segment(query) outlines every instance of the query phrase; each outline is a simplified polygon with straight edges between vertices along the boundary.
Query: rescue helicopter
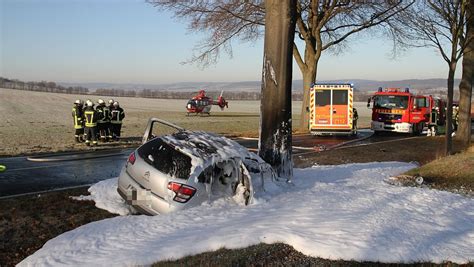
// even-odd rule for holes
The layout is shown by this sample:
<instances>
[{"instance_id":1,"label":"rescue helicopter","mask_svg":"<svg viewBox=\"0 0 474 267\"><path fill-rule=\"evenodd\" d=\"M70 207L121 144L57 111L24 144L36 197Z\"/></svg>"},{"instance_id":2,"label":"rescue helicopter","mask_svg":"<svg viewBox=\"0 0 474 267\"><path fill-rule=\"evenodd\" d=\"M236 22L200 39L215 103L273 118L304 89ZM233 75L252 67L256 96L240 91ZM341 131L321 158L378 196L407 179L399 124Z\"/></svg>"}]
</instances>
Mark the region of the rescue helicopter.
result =
<instances>
[{"instance_id":1,"label":"rescue helicopter","mask_svg":"<svg viewBox=\"0 0 474 267\"><path fill-rule=\"evenodd\" d=\"M204 114L210 115L210 111L212 107L212 105L216 105L220 107L222 111L226 106L228 109L228 103L223 97L223 92L222 90L220 95L217 99L217 101L215 101L211 98L207 96L204 90L200 90L197 95L193 97L188 101L186 106L187 112L187 116L192 113L201 115Z\"/></svg>"}]
</instances>

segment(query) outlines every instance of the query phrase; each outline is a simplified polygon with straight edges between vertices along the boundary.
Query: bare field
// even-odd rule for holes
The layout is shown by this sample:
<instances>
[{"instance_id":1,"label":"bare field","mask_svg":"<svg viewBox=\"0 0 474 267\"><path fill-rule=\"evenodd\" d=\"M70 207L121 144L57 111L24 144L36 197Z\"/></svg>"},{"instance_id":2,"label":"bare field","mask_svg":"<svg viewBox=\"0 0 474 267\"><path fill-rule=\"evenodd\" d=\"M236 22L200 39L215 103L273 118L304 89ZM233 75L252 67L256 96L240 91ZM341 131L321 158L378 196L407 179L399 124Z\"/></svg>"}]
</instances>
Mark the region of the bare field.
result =
<instances>
[{"instance_id":1,"label":"bare field","mask_svg":"<svg viewBox=\"0 0 474 267\"><path fill-rule=\"evenodd\" d=\"M75 95L26 91L7 89L0 89L0 151L0 156L4 156L36 153L88 149L82 144L75 144L74 139L74 133L71 109L75 99L85 99L89 98L95 102L100 98L106 100L111 97ZM119 101L126 114L122 130L123 145L140 138L150 117L156 117L170 121L187 129L208 131L230 135L258 135L260 101L229 101L229 108L222 111L217 107L212 107L211 116L186 116L185 110L186 100L154 99L127 97L115 97L114 100ZM360 121L359 126L367 126L370 113L363 103L355 103L359 111ZM293 124L298 126L301 103L294 101L293 106Z\"/></svg>"}]
</instances>

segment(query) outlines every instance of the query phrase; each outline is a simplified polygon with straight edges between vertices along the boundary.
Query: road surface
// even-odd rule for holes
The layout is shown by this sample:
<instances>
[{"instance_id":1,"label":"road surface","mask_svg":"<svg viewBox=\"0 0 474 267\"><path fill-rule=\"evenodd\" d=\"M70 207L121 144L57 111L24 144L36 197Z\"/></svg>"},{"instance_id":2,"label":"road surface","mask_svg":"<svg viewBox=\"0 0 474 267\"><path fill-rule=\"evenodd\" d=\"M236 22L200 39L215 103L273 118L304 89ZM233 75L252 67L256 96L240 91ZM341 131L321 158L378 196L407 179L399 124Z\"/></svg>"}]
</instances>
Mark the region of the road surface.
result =
<instances>
[{"instance_id":1,"label":"road surface","mask_svg":"<svg viewBox=\"0 0 474 267\"><path fill-rule=\"evenodd\" d=\"M124 149L106 150L72 153L59 153L48 156L24 157L0 158L0 164L5 165L8 169L0 175L0 197L4 197L29 193L81 186L92 184L102 180L118 176L128 156L134 149ZM327 149L341 144L370 136L371 131L362 131L358 136L350 137L313 137L309 135L295 135L293 138L293 148L294 154L305 153ZM237 142L253 151L257 150L258 140L254 139L241 138L236 140Z\"/></svg>"}]
</instances>

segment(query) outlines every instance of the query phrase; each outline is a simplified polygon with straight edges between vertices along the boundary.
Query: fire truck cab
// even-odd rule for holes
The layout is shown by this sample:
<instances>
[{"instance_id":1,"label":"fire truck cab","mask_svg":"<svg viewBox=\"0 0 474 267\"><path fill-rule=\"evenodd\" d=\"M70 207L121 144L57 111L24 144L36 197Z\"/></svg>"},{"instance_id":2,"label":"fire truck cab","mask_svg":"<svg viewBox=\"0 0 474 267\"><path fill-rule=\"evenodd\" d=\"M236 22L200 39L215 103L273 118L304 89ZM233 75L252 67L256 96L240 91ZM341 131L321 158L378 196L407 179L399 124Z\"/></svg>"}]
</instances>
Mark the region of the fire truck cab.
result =
<instances>
[{"instance_id":1,"label":"fire truck cab","mask_svg":"<svg viewBox=\"0 0 474 267\"><path fill-rule=\"evenodd\" d=\"M432 97L420 95L413 95L408 88L402 90L399 88L388 88L384 90L380 87L376 93L370 98L369 98L367 106L370 108L371 101L373 103L371 129L377 132L383 131L405 133L420 134L424 128L430 125L431 116L433 101Z\"/></svg>"},{"instance_id":2,"label":"fire truck cab","mask_svg":"<svg viewBox=\"0 0 474 267\"><path fill-rule=\"evenodd\" d=\"M310 101L309 105L310 113L309 131L314 135L352 135L357 133L356 121L354 120L353 97L353 84L324 84L314 84L310 89Z\"/></svg>"}]
</instances>

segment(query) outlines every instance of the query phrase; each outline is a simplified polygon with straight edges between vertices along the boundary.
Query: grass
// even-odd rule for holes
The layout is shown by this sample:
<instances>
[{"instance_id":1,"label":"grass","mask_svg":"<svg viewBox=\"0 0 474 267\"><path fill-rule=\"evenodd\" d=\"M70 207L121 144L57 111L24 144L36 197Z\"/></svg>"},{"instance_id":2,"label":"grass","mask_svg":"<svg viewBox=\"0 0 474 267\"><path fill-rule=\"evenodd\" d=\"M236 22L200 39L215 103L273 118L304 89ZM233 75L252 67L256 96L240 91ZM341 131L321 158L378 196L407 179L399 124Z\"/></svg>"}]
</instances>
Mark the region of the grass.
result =
<instances>
[{"instance_id":1,"label":"grass","mask_svg":"<svg viewBox=\"0 0 474 267\"><path fill-rule=\"evenodd\" d=\"M294 158L294 163L301 167L310 167L316 163L322 165L334 165L350 163L362 163L388 161L417 162L422 165L427 164L432 161L442 157L444 149L444 136L431 137L421 136L412 138L402 139L370 144L358 146L341 147L340 149L330 150L323 153L315 153L308 155L296 155ZM462 147L458 140L453 140L453 148L454 152L460 152Z\"/></svg>"},{"instance_id":2,"label":"grass","mask_svg":"<svg viewBox=\"0 0 474 267\"><path fill-rule=\"evenodd\" d=\"M432 184L436 187L455 189L464 188L470 190L474 190L474 145L469 150L443 158L435 160L417 168L411 170L406 173L406 175L417 176L422 176L425 182Z\"/></svg>"},{"instance_id":3,"label":"grass","mask_svg":"<svg viewBox=\"0 0 474 267\"><path fill-rule=\"evenodd\" d=\"M62 233L69 231L87 223L107 218L116 216L104 210L96 209L94 201L77 201L73 200L68 196L88 195L87 187L72 190L25 196L21 197L0 200L0 266L13 266L43 246L46 241L57 236Z\"/></svg>"},{"instance_id":4,"label":"grass","mask_svg":"<svg viewBox=\"0 0 474 267\"><path fill-rule=\"evenodd\" d=\"M231 250L224 248L211 252L206 252L193 256L189 256L176 260L165 261L156 263L151 266L156 267L189 266L345 266L394 266L418 266L422 267L435 266L458 266L455 264L449 263L437 264L422 262L409 264L393 263L367 262L362 262L339 260L330 260L306 256L300 252L296 251L293 247L283 243L267 244L262 243L245 248Z\"/></svg>"}]
</instances>

